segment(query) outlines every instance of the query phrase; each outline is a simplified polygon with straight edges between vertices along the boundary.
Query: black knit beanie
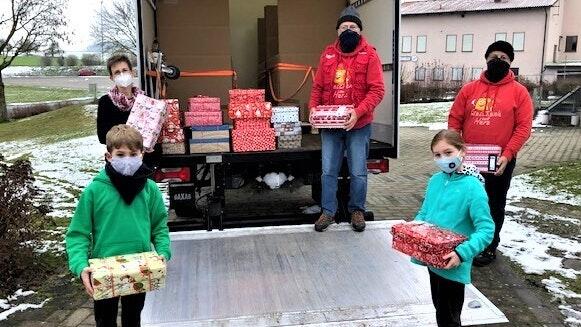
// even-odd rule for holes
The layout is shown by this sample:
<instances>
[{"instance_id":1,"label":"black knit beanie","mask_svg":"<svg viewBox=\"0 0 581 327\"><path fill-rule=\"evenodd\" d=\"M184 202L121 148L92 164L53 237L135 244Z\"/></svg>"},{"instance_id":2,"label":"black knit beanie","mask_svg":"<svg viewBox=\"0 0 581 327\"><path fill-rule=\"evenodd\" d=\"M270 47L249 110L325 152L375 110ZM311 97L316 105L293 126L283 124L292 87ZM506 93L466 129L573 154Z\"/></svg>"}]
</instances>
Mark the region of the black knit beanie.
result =
<instances>
[{"instance_id":1,"label":"black knit beanie","mask_svg":"<svg viewBox=\"0 0 581 327\"><path fill-rule=\"evenodd\" d=\"M509 56L511 62L514 61L514 50L512 45L508 42L500 40L493 43L487 48L484 58L487 59L490 53L495 51L499 51L503 52Z\"/></svg>"},{"instance_id":2,"label":"black knit beanie","mask_svg":"<svg viewBox=\"0 0 581 327\"><path fill-rule=\"evenodd\" d=\"M352 22L358 25L358 26L361 31L363 29L362 24L359 13L358 12L355 7L351 5L351 6L346 7L341 13L339 18L337 22L336 29L339 29L339 27L342 23L347 22Z\"/></svg>"}]
</instances>

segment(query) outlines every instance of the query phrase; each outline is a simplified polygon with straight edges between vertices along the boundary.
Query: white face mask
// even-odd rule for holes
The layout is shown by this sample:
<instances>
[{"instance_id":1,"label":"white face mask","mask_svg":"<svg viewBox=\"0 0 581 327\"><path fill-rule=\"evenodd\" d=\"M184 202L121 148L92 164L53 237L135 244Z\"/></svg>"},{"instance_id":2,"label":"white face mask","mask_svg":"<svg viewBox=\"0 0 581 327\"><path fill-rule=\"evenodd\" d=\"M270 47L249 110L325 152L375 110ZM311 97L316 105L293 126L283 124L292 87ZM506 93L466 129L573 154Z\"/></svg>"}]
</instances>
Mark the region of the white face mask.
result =
<instances>
[{"instance_id":1,"label":"white face mask","mask_svg":"<svg viewBox=\"0 0 581 327\"><path fill-rule=\"evenodd\" d=\"M135 156L133 157L113 157L110 162L115 171L125 176L133 176L142 165L142 156Z\"/></svg>"},{"instance_id":2,"label":"white face mask","mask_svg":"<svg viewBox=\"0 0 581 327\"><path fill-rule=\"evenodd\" d=\"M114 78L114 81L117 86L123 87L127 87L133 84L133 78L131 74L129 73L121 73Z\"/></svg>"}]
</instances>

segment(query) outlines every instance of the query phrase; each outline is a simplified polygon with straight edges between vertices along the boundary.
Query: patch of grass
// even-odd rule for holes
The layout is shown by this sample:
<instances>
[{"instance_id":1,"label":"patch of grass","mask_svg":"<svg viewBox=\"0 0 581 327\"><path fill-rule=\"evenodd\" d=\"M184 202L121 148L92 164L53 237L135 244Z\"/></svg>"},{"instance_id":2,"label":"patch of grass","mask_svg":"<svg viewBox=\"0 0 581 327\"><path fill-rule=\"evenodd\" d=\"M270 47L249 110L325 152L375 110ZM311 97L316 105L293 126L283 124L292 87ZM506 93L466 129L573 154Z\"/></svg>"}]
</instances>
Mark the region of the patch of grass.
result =
<instances>
[{"instance_id":1,"label":"patch of grass","mask_svg":"<svg viewBox=\"0 0 581 327\"><path fill-rule=\"evenodd\" d=\"M400 122L431 123L446 122L448 117L449 110L452 106L452 102L437 102L433 103L405 104L400 105Z\"/></svg>"},{"instance_id":2,"label":"patch of grass","mask_svg":"<svg viewBox=\"0 0 581 327\"><path fill-rule=\"evenodd\" d=\"M75 98L91 96L88 90L69 89L59 88L38 87L7 85L5 87L6 98L7 104L14 103L39 102L46 101L65 100Z\"/></svg>"},{"instance_id":3,"label":"patch of grass","mask_svg":"<svg viewBox=\"0 0 581 327\"><path fill-rule=\"evenodd\" d=\"M25 56L19 56L15 58L11 65L12 66L41 66L41 56L33 55L29 55Z\"/></svg>"},{"instance_id":4,"label":"patch of grass","mask_svg":"<svg viewBox=\"0 0 581 327\"><path fill-rule=\"evenodd\" d=\"M533 179L533 183L547 192L553 195L564 192L577 196L581 196L581 161L576 162L567 162L545 168L530 174Z\"/></svg>"},{"instance_id":5,"label":"patch of grass","mask_svg":"<svg viewBox=\"0 0 581 327\"><path fill-rule=\"evenodd\" d=\"M0 142L31 140L37 141L43 143L50 143L88 136L92 135L96 135L96 129L95 118L86 112L82 106L69 106L63 108L24 119L0 124Z\"/></svg>"}]
</instances>

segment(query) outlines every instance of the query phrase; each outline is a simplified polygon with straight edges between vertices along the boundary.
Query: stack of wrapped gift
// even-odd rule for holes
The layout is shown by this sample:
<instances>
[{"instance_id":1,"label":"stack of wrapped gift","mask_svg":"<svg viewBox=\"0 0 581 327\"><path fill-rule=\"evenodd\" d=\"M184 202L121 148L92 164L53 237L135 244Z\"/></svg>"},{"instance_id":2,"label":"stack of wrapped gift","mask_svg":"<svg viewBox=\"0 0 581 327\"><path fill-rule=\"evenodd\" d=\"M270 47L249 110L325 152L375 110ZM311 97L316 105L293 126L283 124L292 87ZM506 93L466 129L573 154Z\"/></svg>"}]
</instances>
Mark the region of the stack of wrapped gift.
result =
<instances>
[{"instance_id":1,"label":"stack of wrapped gift","mask_svg":"<svg viewBox=\"0 0 581 327\"><path fill-rule=\"evenodd\" d=\"M186 152L184 132L181 126L181 115L179 107L179 103L177 99L166 99L167 117L163 125L160 137L160 142L162 146L162 154L185 154Z\"/></svg>"},{"instance_id":2,"label":"stack of wrapped gift","mask_svg":"<svg viewBox=\"0 0 581 327\"><path fill-rule=\"evenodd\" d=\"M216 126L191 126L192 134L190 142L190 153L203 153L226 152L230 152L230 136L229 125L220 125Z\"/></svg>"},{"instance_id":3,"label":"stack of wrapped gift","mask_svg":"<svg viewBox=\"0 0 581 327\"><path fill-rule=\"evenodd\" d=\"M474 164L479 171L483 173L493 173L497 171L497 164L499 159L501 155L502 149L500 146L488 144L466 144L466 152L464 160L464 163L469 164Z\"/></svg>"},{"instance_id":4,"label":"stack of wrapped gift","mask_svg":"<svg viewBox=\"0 0 581 327\"><path fill-rule=\"evenodd\" d=\"M278 148L284 148L288 149L301 147L302 133L299 117L299 107L289 106L272 107L272 116L271 121L274 125L275 133L277 137Z\"/></svg>"},{"instance_id":5,"label":"stack of wrapped gift","mask_svg":"<svg viewBox=\"0 0 581 327\"><path fill-rule=\"evenodd\" d=\"M197 96L189 99L188 111L184 113L185 121L185 125L189 127L194 126L215 126L223 124L221 108L220 107L220 98L201 96Z\"/></svg>"},{"instance_id":6,"label":"stack of wrapped gift","mask_svg":"<svg viewBox=\"0 0 581 327\"><path fill-rule=\"evenodd\" d=\"M315 128L344 128L344 124L349 120L349 110L353 109L353 106L349 105L322 105L315 107L311 113L312 126Z\"/></svg>"},{"instance_id":7,"label":"stack of wrapped gift","mask_svg":"<svg viewBox=\"0 0 581 327\"><path fill-rule=\"evenodd\" d=\"M90 259L89 264L93 271L91 275L94 292L93 296L94 300L99 300L140 293L146 292L159 289L165 286L166 271L166 265L164 260L154 252L144 252L135 254L123 255L98 259Z\"/></svg>"},{"instance_id":8,"label":"stack of wrapped gift","mask_svg":"<svg viewBox=\"0 0 581 327\"><path fill-rule=\"evenodd\" d=\"M393 236L393 248L403 253L407 254L428 265L438 268L444 268L448 262L442 258L454 250L458 245L467 239L465 236L443 229L428 223L416 221L401 223L392 226L391 232Z\"/></svg>"},{"instance_id":9,"label":"stack of wrapped gift","mask_svg":"<svg viewBox=\"0 0 581 327\"><path fill-rule=\"evenodd\" d=\"M230 90L230 101L228 111L229 116L234 122L234 128L232 131L232 143L234 152L262 151L275 150L275 134L274 130L270 125L270 119L272 115L272 110L270 102L265 102L265 93L263 89L250 89L244 90L240 89Z\"/></svg>"},{"instance_id":10,"label":"stack of wrapped gift","mask_svg":"<svg viewBox=\"0 0 581 327\"><path fill-rule=\"evenodd\" d=\"M139 131L143 138L143 145L146 152L152 152L159 137L166 117L166 103L162 100L158 100L139 94L135 99L134 104L132 108L127 121L126 124L134 128Z\"/></svg>"}]
</instances>

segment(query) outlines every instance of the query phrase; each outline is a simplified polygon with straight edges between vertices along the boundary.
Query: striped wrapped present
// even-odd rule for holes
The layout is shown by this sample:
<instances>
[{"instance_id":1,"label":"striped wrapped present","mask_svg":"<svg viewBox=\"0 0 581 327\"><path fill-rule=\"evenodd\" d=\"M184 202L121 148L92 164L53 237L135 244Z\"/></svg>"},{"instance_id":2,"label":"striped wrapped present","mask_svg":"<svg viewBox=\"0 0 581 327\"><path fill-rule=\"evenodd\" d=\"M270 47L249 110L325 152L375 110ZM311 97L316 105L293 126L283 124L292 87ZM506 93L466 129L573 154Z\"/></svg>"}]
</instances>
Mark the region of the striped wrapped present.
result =
<instances>
[{"instance_id":1,"label":"striped wrapped present","mask_svg":"<svg viewBox=\"0 0 581 327\"><path fill-rule=\"evenodd\" d=\"M221 111L220 102L220 98L214 97L201 96L197 96L189 99L188 104L189 104L188 109L190 111Z\"/></svg>"},{"instance_id":2,"label":"striped wrapped present","mask_svg":"<svg viewBox=\"0 0 581 327\"><path fill-rule=\"evenodd\" d=\"M184 112L185 122L185 126L201 126L218 125L222 125L223 122L222 117L222 111L197 111L195 112Z\"/></svg>"},{"instance_id":3,"label":"striped wrapped present","mask_svg":"<svg viewBox=\"0 0 581 327\"><path fill-rule=\"evenodd\" d=\"M217 125L215 126L195 126L191 127L190 153L199 153L222 152L230 152L230 134L229 125Z\"/></svg>"},{"instance_id":4,"label":"striped wrapped present","mask_svg":"<svg viewBox=\"0 0 581 327\"><path fill-rule=\"evenodd\" d=\"M478 170L482 173L493 173L497 171L497 164L502 152L502 148L498 145L486 144L466 144L466 153L464 159L464 163L469 164L475 165Z\"/></svg>"},{"instance_id":5,"label":"striped wrapped present","mask_svg":"<svg viewBox=\"0 0 581 327\"><path fill-rule=\"evenodd\" d=\"M337 105L326 105L315 107L311 113L311 119L313 122L313 128L344 128L344 124L349 120L349 116L348 111L354 108L353 106Z\"/></svg>"}]
</instances>

